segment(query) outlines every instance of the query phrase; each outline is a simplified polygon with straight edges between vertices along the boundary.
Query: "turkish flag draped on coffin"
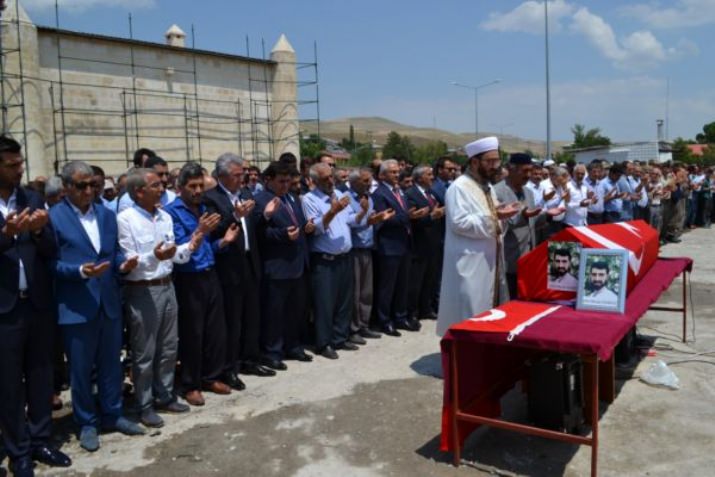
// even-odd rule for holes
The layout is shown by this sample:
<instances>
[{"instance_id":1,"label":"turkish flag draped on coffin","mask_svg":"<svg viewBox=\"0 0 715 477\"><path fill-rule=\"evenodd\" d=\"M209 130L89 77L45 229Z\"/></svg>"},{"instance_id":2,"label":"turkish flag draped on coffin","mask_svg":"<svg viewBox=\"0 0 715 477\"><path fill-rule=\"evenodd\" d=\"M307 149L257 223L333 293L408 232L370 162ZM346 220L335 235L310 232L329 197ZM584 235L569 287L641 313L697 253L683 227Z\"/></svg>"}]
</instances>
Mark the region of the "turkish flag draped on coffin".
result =
<instances>
[{"instance_id":1,"label":"turkish flag draped on coffin","mask_svg":"<svg viewBox=\"0 0 715 477\"><path fill-rule=\"evenodd\" d=\"M554 301L575 299L577 292L549 289L547 286L549 263L548 242L580 242L583 248L624 249L629 251L627 289L629 293L656 261L659 253L659 239L657 231L641 220L617 223L567 228L553 236L519 259L517 273L519 299L529 301Z\"/></svg>"}]
</instances>

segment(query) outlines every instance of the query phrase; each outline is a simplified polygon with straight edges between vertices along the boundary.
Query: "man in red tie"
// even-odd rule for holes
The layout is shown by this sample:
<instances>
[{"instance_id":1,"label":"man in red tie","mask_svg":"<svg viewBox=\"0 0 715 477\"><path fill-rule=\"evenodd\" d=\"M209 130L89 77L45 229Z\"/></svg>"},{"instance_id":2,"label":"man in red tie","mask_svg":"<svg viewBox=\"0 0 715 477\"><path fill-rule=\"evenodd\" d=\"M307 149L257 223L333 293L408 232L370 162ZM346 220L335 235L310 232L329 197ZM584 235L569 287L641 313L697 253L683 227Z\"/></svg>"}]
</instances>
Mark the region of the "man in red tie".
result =
<instances>
[{"instance_id":1,"label":"man in red tie","mask_svg":"<svg viewBox=\"0 0 715 477\"><path fill-rule=\"evenodd\" d=\"M408 311L410 316L419 319L436 319L436 314L432 308L432 299L436 291L437 278L438 274L439 256L437 252L441 246L444 206L440 207L431 190L434 176L431 167L423 165L416 167L412 173L414 185L406 191L406 195L413 234L413 245L408 298Z\"/></svg>"},{"instance_id":2,"label":"man in red tie","mask_svg":"<svg viewBox=\"0 0 715 477\"><path fill-rule=\"evenodd\" d=\"M396 212L393 217L375 226L376 252L378 267L376 294L376 306L378 321L382 332L391 336L401 336L397 328L418 332L420 326L418 321L408 316L407 308L410 256L412 245L410 218L406 199L398 185L399 167L397 160L389 159L382 162L380 166L380 182L372 196L376 212L392 209ZM428 208L415 216L416 219L428 214Z\"/></svg>"}]
</instances>

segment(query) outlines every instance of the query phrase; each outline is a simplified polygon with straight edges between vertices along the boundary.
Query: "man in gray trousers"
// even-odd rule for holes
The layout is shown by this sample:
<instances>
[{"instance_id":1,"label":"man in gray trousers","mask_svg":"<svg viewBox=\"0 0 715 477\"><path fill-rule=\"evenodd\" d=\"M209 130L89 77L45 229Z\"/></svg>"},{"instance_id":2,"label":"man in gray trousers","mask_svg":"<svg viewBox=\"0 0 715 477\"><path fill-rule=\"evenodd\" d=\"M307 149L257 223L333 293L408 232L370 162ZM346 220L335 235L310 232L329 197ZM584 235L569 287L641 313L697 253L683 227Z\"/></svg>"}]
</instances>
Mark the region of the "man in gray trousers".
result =
<instances>
[{"instance_id":1,"label":"man in gray trousers","mask_svg":"<svg viewBox=\"0 0 715 477\"><path fill-rule=\"evenodd\" d=\"M126 257L138 256L138 266L124 278L124 296L126 315L130 333L130 346L133 358L132 374L137 404L140 409L142 423L148 427L161 427L165 423L156 411L180 413L189 411L189 405L178 402L173 392L174 375L178 344L177 321L178 311L176 298L171 276L173 263L186 263L204 236L200 225L191 241L177 247L174 241L172 217L157 206L164 190L160 177L151 169L135 169L128 175L126 188L134 204L119 213L117 218L119 244Z\"/></svg>"}]
</instances>

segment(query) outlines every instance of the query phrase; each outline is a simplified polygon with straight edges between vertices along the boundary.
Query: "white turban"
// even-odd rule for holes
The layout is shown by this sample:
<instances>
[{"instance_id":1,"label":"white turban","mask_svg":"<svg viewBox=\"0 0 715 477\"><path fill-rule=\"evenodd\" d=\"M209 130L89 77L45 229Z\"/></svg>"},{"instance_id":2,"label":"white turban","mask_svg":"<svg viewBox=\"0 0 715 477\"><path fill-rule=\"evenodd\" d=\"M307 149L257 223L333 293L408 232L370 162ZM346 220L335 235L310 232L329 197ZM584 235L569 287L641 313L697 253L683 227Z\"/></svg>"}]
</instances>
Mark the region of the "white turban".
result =
<instances>
[{"instance_id":1,"label":"white turban","mask_svg":"<svg viewBox=\"0 0 715 477\"><path fill-rule=\"evenodd\" d=\"M472 157L482 153L494 150L498 150L499 144L497 137L493 136L489 136L475 141L470 143L465 146L465 151L468 159Z\"/></svg>"}]
</instances>

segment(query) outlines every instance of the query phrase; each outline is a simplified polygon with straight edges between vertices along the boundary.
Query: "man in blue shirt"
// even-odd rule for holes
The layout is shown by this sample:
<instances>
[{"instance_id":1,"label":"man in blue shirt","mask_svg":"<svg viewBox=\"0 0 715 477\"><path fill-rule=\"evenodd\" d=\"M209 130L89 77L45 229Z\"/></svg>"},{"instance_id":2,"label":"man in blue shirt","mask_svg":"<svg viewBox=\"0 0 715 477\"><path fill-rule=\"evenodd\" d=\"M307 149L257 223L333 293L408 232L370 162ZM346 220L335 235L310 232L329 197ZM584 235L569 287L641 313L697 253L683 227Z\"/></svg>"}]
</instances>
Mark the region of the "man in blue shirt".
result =
<instances>
[{"instance_id":1,"label":"man in blue shirt","mask_svg":"<svg viewBox=\"0 0 715 477\"><path fill-rule=\"evenodd\" d=\"M303 206L306 218L314 223L315 231L308 242L311 255L311 281L313 296L315 328L316 332L316 350L323 356L329 359L337 359L338 355L334 349L357 350L358 346L348 341L351 315L351 301L353 293L352 263L349 255L352 245L350 225L363 220L367 211L362 210L357 214L352 214L349 205L350 199L347 195L335 190L335 183L332 168L327 164L319 163L311 166L310 175L317 187L303 197Z\"/></svg>"},{"instance_id":2,"label":"man in blue shirt","mask_svg":"<svg viewBox=\"0 0 715 477\"><path fill-rule=\"evenodd\" d=\"M372 255L375 247L374 234L374 224L393 218L395 212L390 209L375 214L373 200L369 195L369 191L373 178L371 169L365 167L351 172L348 178L350 186L347 194L350 199L350 212L356 216L363 213L362 220L355 220L351 222L351 235L353 248L351 252L353 264L354 290L353 312L350 342L358 344L365 344L364 338L372 339L381 338L380 334L369 329L369 325L373 303L373 259Z\"/></svg>"},{"instance_id":3,"label":"man in blue shirt","mask_svg":"<svg viewBox=\"0 0 715 477\"><path fill-rule=\"evenodd\" d=\"M188 403L197 406L205 404L201 389L208 390L217 394L230 394L231 388L219 379L224 371L226 341L222 289L216 272L214 254L239 238L240 230L235 223L228 227L222 238L209 240L209 234L220 224L221 214L208 214L203 204L204 184L203 170L198 163L190 162L182 167L177 181L182 194L165 209L172 217L176 244L181 245L190 241L195 233L203 233L204 239L186 264L176 264L175 285L179 311L178 323L179 331L179 359L181 363L180 383Z\"/></svg>"},{"instance_id":4,"label":"man in blue shirt","mask_svg":"<svg viewBox=\"0 0 715 477\"><path fill-rule=\"evenodd\" d=\"M599 182L597 190L597 195L603 198L603 204L604 210L603 217L604 223L613 223L621 221L621 215L623 199L627 197L629 192L619 190L619 181L623 174L623 167L619 164L613 164L609 169L608 176Z\"/></svg>"}]
</instances>

